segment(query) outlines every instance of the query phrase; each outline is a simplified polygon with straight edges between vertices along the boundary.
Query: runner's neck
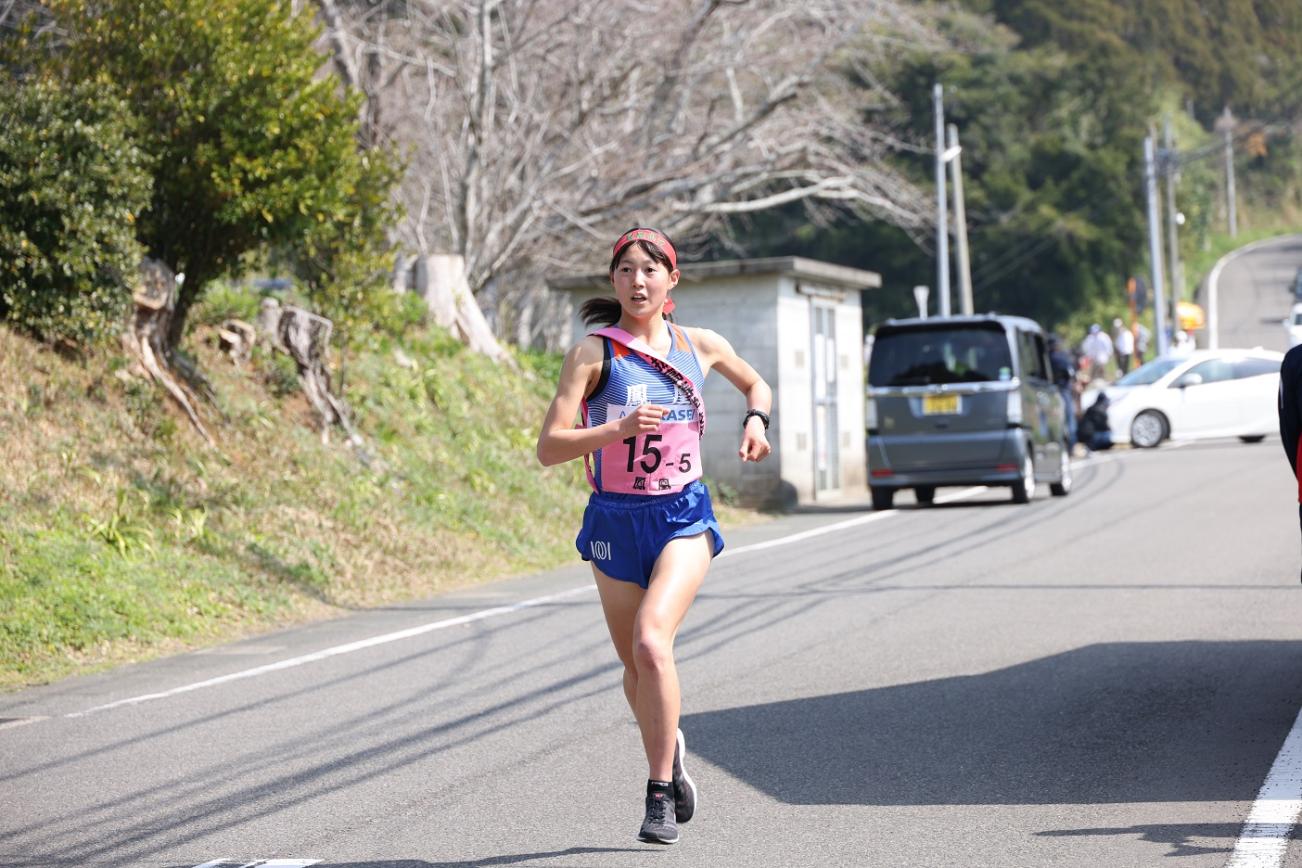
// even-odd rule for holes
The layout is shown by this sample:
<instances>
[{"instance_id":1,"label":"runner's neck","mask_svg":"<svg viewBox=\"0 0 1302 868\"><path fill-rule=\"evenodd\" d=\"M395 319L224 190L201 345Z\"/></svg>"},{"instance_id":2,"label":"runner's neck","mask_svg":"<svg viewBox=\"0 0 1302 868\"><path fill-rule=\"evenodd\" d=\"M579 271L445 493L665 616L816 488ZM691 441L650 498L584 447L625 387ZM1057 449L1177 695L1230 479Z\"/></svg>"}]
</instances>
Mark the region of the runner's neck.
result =
<instances>
[{"instance_id":1,"label":"runner's neck","mask_svg":"<svg viewBox=\"0 0 1302 868\"><path fill-rule=\"evenodd\" d=\"M658 315L653 318L643 321L623 316L617 325L632 336L642 340L652 349L661 356L667 356L672 344L672 339L668 322Z\"/></svg>"}]
</instances>

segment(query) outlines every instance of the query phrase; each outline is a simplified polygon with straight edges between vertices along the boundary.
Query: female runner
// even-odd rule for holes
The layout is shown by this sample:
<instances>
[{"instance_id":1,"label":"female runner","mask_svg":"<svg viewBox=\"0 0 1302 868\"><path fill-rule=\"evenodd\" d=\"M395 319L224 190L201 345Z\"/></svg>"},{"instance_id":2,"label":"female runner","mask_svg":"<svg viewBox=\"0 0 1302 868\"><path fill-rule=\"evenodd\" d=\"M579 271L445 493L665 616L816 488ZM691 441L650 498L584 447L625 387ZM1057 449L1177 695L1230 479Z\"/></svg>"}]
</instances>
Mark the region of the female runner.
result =
<instances>
[{"instance_id":1,"label":"female runner","mask_svg":"<svg viewBox=\"0 0 1302 868\"><path fill-rule=\"evenodd\" d=\"M583 457L593 490L576 544L583 559L591 562L609 632L623 666L623 688L639 727L649 767L644 819L638 838L647 843L673 844L678 840L677 824L690 821L696 806L696 786L683 768L685 744L679 723L680 691L673 654L674 639L712 561L724 545L702 476L700 438L707 420L700 393L707 372L717 370L747 397L739 454L742 461L761 461L772 451L766 437L772 391L751 365L739 357L727 340L709 329L680 327L669 316L675 304L669 296L679 279L674 246L666 236L652 229L634 228L615 241L609 272L616 297L589 300L580 311L588 327L605 326L584 337L566 355L555 396L542 427L536 452L542 464L552 465Z\"/></svg>"}]
</instances>

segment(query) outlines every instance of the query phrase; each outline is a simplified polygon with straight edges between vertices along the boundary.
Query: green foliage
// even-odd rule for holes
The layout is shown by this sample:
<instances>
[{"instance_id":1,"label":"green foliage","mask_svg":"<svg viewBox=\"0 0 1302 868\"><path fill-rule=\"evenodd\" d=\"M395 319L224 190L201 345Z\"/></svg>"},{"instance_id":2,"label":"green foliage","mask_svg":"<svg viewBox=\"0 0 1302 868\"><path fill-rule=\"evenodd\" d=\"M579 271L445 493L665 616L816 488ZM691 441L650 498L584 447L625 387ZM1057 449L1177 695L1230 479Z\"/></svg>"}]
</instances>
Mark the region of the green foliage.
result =
<instances>
[{"instance_id":1,"label":"green foliage","mask_svg":"<svg viewBox=\"0 0 1302 868\"><path fill-rule=\"evenodd\" d=\"M0 257L0 317L46 340L83 344L120 331L131 296L129 284L142 254L134 236L134 224L151 190L145 155L132 142L133 120L125 103L102 80L63 87L48 81L17 82L0 71L0 89L8 95L0 104Z\"/></svg>"},{"instance_id":2,"label":"green foliage","mask_svg":"<svg viewBox=\"0 0 1302 868\"><path fill-rule=\"evenodd\" d=\"M113 362L106 349L93 348L84 364L74 364L0 326L0 612L0 690L136 656L146 656L308 617L338 614L341 608L429 596L447 587L574 562L573 539L587 491L580 462L542 469L534 456L537 431L555 383L498 366L440 330L417 331L381 350L360 349L349 364L349 381L355 420L379 462L367 469L346 449L323 444L313 428L289 357L260 350L238 371L204 341L194 347L223 400L223 416L211 418L222 444L221 455L193 448L197 439L174 409L123 378L102 373ZM142 435L146 427L179 418L182 427L167 440ZM531 367L555 370L560 357L535 355ZM80 400L102 379L103 401ZM395 362L394 348L404 351L406 368Z\"/></svg>"},{"instance_id":3,"label":"green foliage","mask_svg":"<svg viewBox=\"0 0 1302 868\"><path fill-rule=\"evenodd\" d=\"M383 153L361 151L357 144L359 96L341 94L336 80L318 75L325 61L314 45L319 35L309 11L293 14L288 4L262 0L53 0L47 5L66 30L66 43L50 47L46 64L74 82L105 76L117 84L140 121L139 142L156 166L152 197L138 224L139 237L150 253L185 275L170 336L175 343L182 336L187 313L213 279L232 269L246 252L263 247L282 248L313 268L312 290L352 311L360 301L340 294L347 285L356 296L368 297L375 287L369 277L388 213L382 206L393 178L393 168Z\"/></svg>"},{"instance_id":4,"label":"green foliage","mask_svg":"<svg viewBox=\"0 0 1302 868\"><path fill-rule=\"evenodd\" d=\"M1266 120L1296 117L1302 102L1302 6L1277 0L1216 0L1214 14L1188 0L1132 4L1116 0L965 0L965 10L949 10L939 22L962 49L897 57L862 75L860 66L848 65L846 74L869 94L883 84L898 101L872 100L871 122L928 143L933 129L932 84L944 83L946 119L960 129L975 307L1031 316L1051 327L1124 311L1126 278L1148 273L1141 141L1164 113L1174 118L1178 150L1190 157L1181 170L1177 203L1187 220L1180 239L1186 257L1207 245L1220 217L1221 182L1214 140L1204 125L1228 100L1245 110L1261 106ZM749 255L808 255L881 272L884 287L865 296L865 323L916 312L910 287L928 284L936 310L933 240L855 218L814 224L799 206L735 221L733 232ZM1242 140L1239 146L1240 221L1244 223L1248 201L1294 214L1302 191L1302 159L1296 137L1276 130ZM929 151L921 156L899 155L894 166L925 190L933 185L933 158ZM950 280L957 310L957 277Z\"/></svg>"},{"instance_id":5,"label":"green foliage","mask_svg":"<svg viewBox=\"0 0 1302 868\"><path fill-rule=\"evenodd\" d=\"M1084 62L1086 69L1108 69L1115 78L1146 78L1150 90L1162 83L1176 86L1182 98L1190 100L1200 121L1208 123L1228 104L1242 113L1261 110L1285 93L1288 79L1296 74L1302 59L1302 7L1293 0L1147 0L1141 4L1117 0L1074 0L1070 5L1053 0L969 0L969 5L993 13L999 21L1015 29L1027 47L1050 46Z\"/></svg>"}]
</instances>

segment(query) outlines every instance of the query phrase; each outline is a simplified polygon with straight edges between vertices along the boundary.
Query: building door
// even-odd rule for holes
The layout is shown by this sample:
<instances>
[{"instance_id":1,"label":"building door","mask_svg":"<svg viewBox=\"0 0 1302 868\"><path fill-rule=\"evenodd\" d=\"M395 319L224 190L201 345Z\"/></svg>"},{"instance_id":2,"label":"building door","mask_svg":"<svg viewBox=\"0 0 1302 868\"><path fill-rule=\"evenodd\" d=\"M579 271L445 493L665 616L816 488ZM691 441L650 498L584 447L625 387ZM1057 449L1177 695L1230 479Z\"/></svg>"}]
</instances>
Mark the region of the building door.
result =
<instances>
[{"instance_id":1,"label":"building door","mask_svg":"<svg viewBox=\"0 0 1302 868\"><path fill-rule=\"evenodd\" d=\"M813 389L814 498L839 491L840 487L837 406L837 350L835 332L835 307L816 301L811 301L812 344L811 349Z\"/></svg>"}]
</instances>

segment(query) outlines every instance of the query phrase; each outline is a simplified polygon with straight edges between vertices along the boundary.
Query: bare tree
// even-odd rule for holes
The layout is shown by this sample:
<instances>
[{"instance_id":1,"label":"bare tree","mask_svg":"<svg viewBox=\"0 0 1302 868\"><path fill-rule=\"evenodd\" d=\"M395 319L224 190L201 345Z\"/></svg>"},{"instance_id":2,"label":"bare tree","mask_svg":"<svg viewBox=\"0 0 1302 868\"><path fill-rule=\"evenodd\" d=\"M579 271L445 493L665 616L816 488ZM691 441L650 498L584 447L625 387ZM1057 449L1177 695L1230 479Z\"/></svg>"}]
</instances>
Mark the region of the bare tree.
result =
<instances>
[{"instance_id":1,"label":"bare tree","mask_svg":"<svg viewBox=\"0 0 1302 868\"><path fill-rule=\"evenodd\" d=\"M318 0L341 74L366 94L365 120L370 141L395 141L408 158L408 170L401 192L408 215L398 234L403 245L420 252L460 255L471 292L500 311L499 333L528 320L545 272L602 266L603 242L634 223L657 226L689 244L730 216L799 200L833 202L914 229L931 220L924 195L885 166L896 133L865 126L862 110L871 93L842 74L845 66L910 45L941 45L923 6L896 0L672 0L652 3L635 0Z\"/></svg>"}]
</instances>

